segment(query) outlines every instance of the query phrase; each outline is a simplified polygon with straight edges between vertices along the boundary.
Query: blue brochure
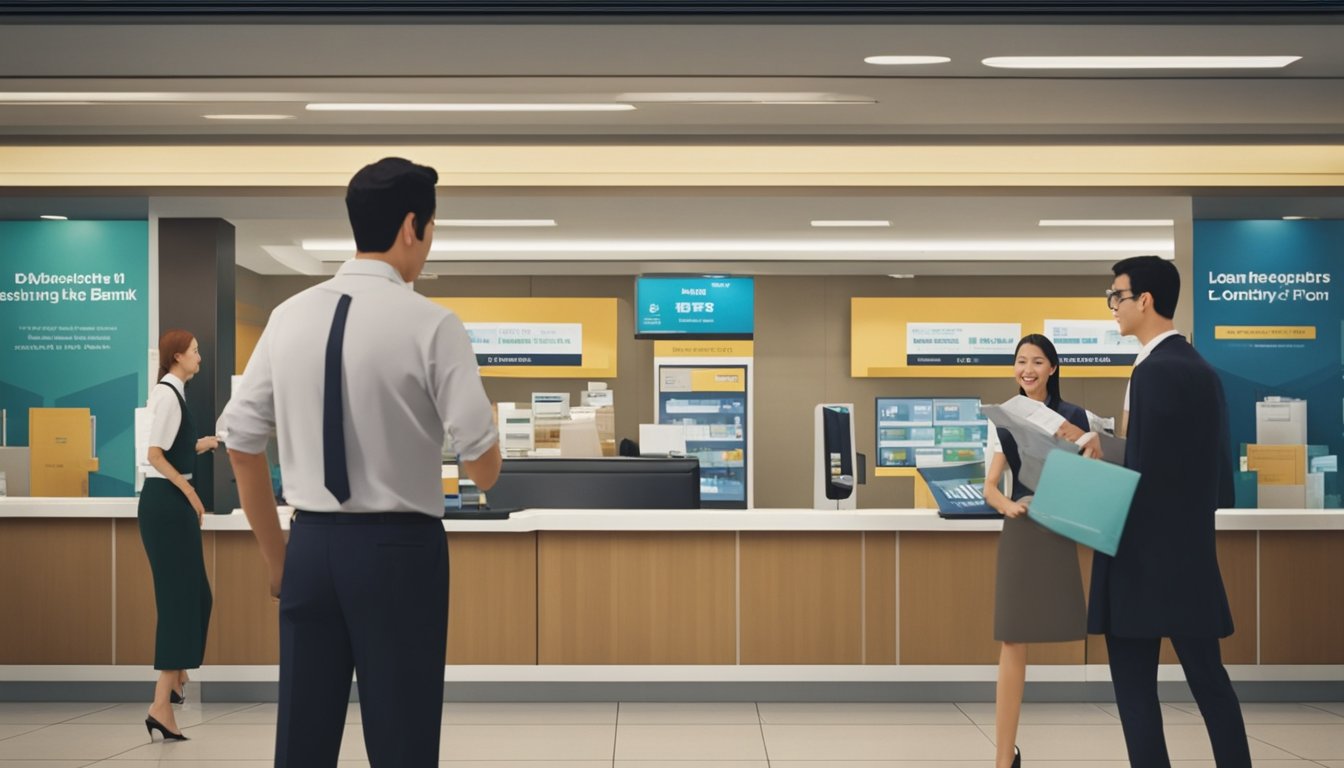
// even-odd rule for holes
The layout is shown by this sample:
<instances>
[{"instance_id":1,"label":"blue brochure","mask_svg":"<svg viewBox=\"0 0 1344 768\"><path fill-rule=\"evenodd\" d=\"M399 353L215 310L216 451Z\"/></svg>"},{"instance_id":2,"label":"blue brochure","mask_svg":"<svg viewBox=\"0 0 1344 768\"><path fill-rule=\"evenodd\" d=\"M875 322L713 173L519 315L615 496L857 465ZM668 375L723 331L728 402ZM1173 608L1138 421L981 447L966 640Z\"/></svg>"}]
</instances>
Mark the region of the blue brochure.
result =
<instances>
[{"instance_id":1,"label":"blue brochure","mask_svg":"<svg viewBox=\"0 0 1344 768\"><path fill-rule=\"evenodd\" d=\"M1059 450L1048 454L1033 500L1029 504L1028 515L1039 524L1065 537L1109 555L1116 553L1140 475L1133 470Z\"/></svg>"},{"instance_id":2,"label":"blue brochure","mask_svg":"<svg viewBox=\"0 0 1344 768\"><path fill-rule=\"evenodd\" d=\"M922 467L917 470L927 484L937 505L940 517L952 519L999 518L999 513L989 506L983 495L986 470L984 462L936 467Z\"/></svg>"}]
</instances>

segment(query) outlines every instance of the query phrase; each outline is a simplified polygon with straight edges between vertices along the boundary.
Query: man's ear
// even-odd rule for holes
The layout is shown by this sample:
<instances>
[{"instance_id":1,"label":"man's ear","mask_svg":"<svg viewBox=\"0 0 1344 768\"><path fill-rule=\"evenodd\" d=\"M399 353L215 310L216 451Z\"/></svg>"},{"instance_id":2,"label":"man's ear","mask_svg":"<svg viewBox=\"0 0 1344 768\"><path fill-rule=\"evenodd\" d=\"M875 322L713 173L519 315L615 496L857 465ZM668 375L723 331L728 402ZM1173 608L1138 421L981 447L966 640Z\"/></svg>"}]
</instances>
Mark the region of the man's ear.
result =
<instances>
[{"instance_id":1,"label":"man's ear","mask_svg":"<svg viewBox=\"0 0 1344 768\"><path fill-rule=\"evenodd\" d=\"M417 241L415 230L415 214L411 212L406 214L401 227L401 235L404 245L408 246L413 246Z\"/></svg>"}]
</instances>

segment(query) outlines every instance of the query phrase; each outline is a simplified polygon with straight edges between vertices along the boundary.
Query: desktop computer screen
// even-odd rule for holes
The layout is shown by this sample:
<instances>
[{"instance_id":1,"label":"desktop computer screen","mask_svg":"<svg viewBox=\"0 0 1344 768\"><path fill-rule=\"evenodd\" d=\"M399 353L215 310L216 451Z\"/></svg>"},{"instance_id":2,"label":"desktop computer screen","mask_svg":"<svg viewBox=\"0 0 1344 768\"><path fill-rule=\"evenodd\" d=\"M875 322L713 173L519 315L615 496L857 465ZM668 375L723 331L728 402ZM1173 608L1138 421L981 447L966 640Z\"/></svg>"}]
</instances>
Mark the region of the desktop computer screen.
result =
<instances>
[{"instance_id":1,"label":"desktop computer screen","mask_svg":"<svg viewBox=\"0 0 1344 768\"><path fill-rule=\"evenodd\" d=\"M989 422L980 410L980 400L973 398L917 398L876 398L876 442L879 467L936 467L984 461Z\"/></svg>"}]
</instances>

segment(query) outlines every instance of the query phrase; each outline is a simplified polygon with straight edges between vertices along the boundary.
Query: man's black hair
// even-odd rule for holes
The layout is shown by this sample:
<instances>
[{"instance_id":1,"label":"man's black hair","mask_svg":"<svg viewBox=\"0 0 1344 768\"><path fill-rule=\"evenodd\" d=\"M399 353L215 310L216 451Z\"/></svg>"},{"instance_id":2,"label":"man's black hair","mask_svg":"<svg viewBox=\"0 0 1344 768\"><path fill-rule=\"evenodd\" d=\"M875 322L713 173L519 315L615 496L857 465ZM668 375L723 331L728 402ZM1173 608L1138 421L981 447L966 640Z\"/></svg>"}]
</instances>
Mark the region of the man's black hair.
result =
<instances>
[{"instance_id":1,"label":"man's black hair","mask_svg":"<svg viewBox=\"0 0 1344 768\"><path fill-rule=\"evenodd\" d=\"M1180 273L1172 262L1155 255L1146 255L1128 258L1114 264L1112 269L1115 276L1129 275L1132 294L1136 297L1144 293L1151 294L1156 312L1163 317L1169 319L1174 318L1180 291Z\"/></svg>"},{"instance_id":2,"label":"man's black hair","mask_svg":"<svg viewBox=\"0 0 1344 768\"><path fill-rule=\"evenodd\" d=\"M433 168L416 164L401 158L385 158L362 168L354 176L347 187L346 204L358 251L364 253L382 253L391 249L407 213L413 213L415 232L418 239L424 239L426 225L433 219L436 207L435 188L439 176Z\"/></svg>"}]
</instances>

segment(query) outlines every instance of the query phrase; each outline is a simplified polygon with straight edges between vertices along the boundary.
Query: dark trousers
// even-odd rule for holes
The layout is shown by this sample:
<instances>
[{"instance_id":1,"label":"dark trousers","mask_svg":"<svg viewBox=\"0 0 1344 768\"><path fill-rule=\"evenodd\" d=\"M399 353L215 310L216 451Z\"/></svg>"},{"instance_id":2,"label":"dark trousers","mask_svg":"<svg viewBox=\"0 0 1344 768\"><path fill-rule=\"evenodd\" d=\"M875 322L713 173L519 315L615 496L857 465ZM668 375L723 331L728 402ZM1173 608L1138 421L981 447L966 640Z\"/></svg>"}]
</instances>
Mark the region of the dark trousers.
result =
<instances>
[{"instance_id":1,"label":"dark trousers","mask_svg":"<svg viewBox=\"0 0 1344 768\"><path fill-rule=\"evenodd\" d=\"M1157 687L1160 638L1122 638L1107 634L1106 638L1113 684L1131 766L1135 768L1169 768L1170 763L1167 751ZM1239 702L1222 663L1219 642L1216 638L1188 638L1172 637L1172 642L1207 728L1217 768L1250 768L1251 762L1247 737Z\"/></svg>"},{"instance_id":2,"label":"dark trousers","mask_svg":"<svg viewBox=\"0 0 1344 768\"><path fill-rule=\"evenodd\" d=\"M357 674L365 743L371 768L426 768L438 766L447 627L448 559L444 529L440 520L417 514L363 514L299 512L290 530L280 600L280 681L275 766L336 768L346 717L353 670Z\"/></svg>"}]
</instances>

